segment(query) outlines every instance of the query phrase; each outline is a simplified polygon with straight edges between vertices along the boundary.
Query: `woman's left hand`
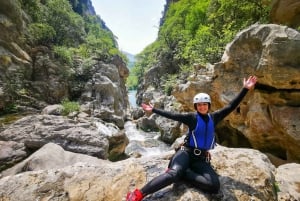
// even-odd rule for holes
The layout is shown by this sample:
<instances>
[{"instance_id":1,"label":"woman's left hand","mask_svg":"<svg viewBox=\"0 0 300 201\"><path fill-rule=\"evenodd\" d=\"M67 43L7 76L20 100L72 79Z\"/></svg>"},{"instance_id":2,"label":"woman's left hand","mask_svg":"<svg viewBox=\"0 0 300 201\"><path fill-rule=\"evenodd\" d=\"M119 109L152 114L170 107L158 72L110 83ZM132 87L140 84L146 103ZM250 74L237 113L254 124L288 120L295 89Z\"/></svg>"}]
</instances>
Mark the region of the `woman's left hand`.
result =
<instances>
[{"instance_id":1,"label":"woman's left hand","mask_svg":"<svg viewBox=\"0 0 300 201\"><path fill-rule=\"evenodd\" d=\"M255 76L249 76L249 77L246 81L246 78L244 78L243 87L249 89L251 89L255 85L257 81L257 77Z\"/></svg>"}]
</instances>

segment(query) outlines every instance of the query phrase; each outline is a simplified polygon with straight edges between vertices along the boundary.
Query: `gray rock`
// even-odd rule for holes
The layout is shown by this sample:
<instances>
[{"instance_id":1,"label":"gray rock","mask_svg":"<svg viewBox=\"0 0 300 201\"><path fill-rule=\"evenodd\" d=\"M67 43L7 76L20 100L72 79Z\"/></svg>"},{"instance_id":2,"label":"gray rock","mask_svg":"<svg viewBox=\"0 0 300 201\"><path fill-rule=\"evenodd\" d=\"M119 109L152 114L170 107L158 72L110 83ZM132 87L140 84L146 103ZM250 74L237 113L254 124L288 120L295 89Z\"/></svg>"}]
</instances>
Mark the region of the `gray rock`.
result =
<instances>
[{"instance_id":1,"label":"gray rock","mask_svg":"<svg viewBox=\"0 0 300 201\"><path fill-rule=\"evenodd\" d=\"M24 159L28 156L28 154L25 150L25 145L22 143L20 143L12 141L0 141L0 171L4 170L13 165L14 165Z\"/></svg>"},{"instance_id":2,"label":"gray rock","mask_svg":"<svg viewBox=\"0 0 300 201\"><path fill-rule=\"evenodd\" d=\"M141 188L144 184L165 171L170 157L174 152L167 152L163 155L154 157L132 158L123 161L115 162L111 162L91 157L64 151L56 145L52 144L47 144L15 169L26 169L24 165L28 164L30 168L25 172L20 172L16 175L12 174L5 176L0 179L0 199L4 200L17 201L21 200L25 201L40 200L46 199L66 201L85 200L104 200L117 201L124 200L127 192L136 188ZM261 200L278 200L274 191L273 192L275 182L274 175L275 168L270 162L266 156L258 151L249 149L231 149L219 146L212 152L212 164L216 170L220 174L221 190L218 194L214 195L207 194L193 187L187 183L179 183L176 185L171 185L153 194L144 199L150 201L189 200L201 200L205 201L214 200L234 200L238 201ZM291 176L297 174L297 172L290 172Z\"/></svg>"},{"instance_id":3,"label":"gray rock","mask_svg":"<svg viewBox=\"0 0 300 201\"><path fill-rule=\"evenodd\" d=\"M84 121L80 122L80 118L76 121L61 116L47 115L31 115L23 118L10 125L7 129L0 133L1 140L9 141L13 141L25 144L26 148L33 150L36 150L40 148L44 145L50 142L60 145L65 149L73 152L85 154L102 158L108 158L108 150L109 144L105 130L98 130L92 123L92 121L88 122Z\"/></svg>"},{"instance_id":4,"label":"gray rock","mask_svg":"<svg viewBox=\"0 0 300 201\"><path fill-rule=\"evenodd\" d=\"M299 189L300 179L300 164L292 163L288 163L290 164L286 164L279 166L276 170L275 176L276 182L276 188L278 195L278 200L280 201L291 200L293 201L300 200L300 193Z\"/></svg>"}]
</instances>

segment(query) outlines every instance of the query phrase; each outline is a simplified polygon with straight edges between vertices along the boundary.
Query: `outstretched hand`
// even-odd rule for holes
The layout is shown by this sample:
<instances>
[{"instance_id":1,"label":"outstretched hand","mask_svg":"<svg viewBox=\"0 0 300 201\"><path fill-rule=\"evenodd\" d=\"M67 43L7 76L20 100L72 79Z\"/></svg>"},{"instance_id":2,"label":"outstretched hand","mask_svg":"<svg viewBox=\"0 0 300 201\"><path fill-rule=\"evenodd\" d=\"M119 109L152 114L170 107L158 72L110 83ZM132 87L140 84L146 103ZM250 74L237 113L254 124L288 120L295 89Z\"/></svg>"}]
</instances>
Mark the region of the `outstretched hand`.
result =
<instances>
[{"instance_id":1,"label":"outstretched hand","mask_svg":"<svg viewBox=\"0 0 300 201\"><path fill-rule=\"evenodd\" d=\"M148 112L152 112L153 107L154 106L150 104L148 105L144 103L141 104L141 105L144 111Z\"/></svg>"},{"instance_id":2,"label":"outstretched hand","mask_svg":"<svg viewBox=\"0 0 300 201\"><path fill-rule=\"evenodd\" d=\"M249 89L253 88L255 85L257 81L257 77L255 76L249 76L249 77L246 81L246 78L244 78L243 87Z\"/></svg>"}]
</instances>

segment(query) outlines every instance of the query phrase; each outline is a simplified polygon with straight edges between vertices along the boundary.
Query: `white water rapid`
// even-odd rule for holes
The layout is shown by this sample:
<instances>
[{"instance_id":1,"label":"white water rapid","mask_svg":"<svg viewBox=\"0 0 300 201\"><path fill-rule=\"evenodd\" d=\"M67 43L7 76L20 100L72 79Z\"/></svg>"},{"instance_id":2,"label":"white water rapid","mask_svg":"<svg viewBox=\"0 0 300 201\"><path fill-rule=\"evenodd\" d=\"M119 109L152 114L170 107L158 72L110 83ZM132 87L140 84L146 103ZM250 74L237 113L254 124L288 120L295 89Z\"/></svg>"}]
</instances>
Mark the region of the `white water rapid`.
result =
<instances>
[{"instance_id":1,"label":"white water rapid","mask_svg":"<svg viewBox=\"0 0 300 201\"><path fill-rule=\"evenodd\" d=\"M160 133L158 132L145 132L141 130L136 127L136 124L131 121L129 121L125 123L125 132L127 136L129 139L129 143L126 148L125 153L131 156L149 156L160 155L160 154L165 152L171 150L170 146L159 140Z\"/></svg>"}]
</instances>

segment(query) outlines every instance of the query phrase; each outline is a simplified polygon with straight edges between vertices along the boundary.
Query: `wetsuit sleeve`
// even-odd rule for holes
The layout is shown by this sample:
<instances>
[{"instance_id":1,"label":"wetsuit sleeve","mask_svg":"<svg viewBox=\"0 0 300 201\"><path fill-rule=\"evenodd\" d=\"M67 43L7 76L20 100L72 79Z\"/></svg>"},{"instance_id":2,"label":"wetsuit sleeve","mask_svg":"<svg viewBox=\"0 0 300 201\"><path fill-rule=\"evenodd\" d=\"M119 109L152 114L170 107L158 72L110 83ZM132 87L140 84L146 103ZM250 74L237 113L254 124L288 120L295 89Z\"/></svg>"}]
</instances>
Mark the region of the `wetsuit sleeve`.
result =
<instances>
[{"instance_id":1,"label":"wetsuit sleeve","mask_svg":"<svg viewBox=\"0 0 300 201\"><path fill-rule=\"evenodd\" d=\"M218 123L234 110L240 103L245 96L247 94L248 90L247 88L243 88L237 96L232 100L231 101L228 105L223 108L212 113L215 125Z\"/></svg>"},{"instance_id":2,"label":"wetsuit sleeve","mask_svg":"<svg viewBox=\"0 0 300 201\"><path fill-rule=\"evenodd\" d=\"M195 114L193 113L176 113L168 111L166 111L159 109L153 108L152 112L167 118L170 119L181 122L185 124L190 127L194 125L193 124L195 120Z\"/></svg>"}]
</instances>

